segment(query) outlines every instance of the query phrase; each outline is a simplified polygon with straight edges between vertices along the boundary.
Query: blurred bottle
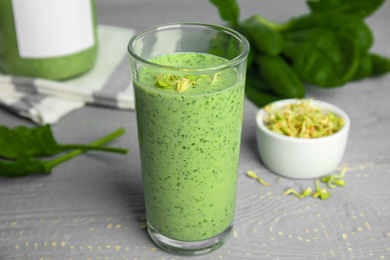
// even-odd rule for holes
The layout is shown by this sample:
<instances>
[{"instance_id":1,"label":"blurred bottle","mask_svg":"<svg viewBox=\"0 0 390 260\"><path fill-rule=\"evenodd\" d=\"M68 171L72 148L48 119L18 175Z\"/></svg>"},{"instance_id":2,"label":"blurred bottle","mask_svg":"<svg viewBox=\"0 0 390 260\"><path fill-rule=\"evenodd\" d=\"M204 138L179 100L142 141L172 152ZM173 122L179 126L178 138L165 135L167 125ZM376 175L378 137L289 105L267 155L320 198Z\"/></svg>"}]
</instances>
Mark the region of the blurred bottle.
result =
<instances>
[{"instance_id":1,"label":"blurred bottle","mask_svg":"<svg viewBox=\"0 0 390 260\"><path fill-rule=\"evenodd\" d=\"M0 0L0 69L2 73L22 76L60 80L77 76L91 69L96 61L97 51L97 23L96 6L94 0Z\"/></svg>"}]
</instances>

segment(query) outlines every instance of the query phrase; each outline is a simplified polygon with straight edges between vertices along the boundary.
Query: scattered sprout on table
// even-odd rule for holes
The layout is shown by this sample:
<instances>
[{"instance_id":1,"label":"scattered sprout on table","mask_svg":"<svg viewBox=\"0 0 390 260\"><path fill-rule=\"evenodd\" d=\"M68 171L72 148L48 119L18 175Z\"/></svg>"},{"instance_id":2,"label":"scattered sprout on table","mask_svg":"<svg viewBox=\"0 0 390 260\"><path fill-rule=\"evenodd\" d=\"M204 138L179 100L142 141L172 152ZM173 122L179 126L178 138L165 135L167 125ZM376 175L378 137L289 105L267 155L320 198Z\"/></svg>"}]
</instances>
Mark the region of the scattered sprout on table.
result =
<instances>
[{"instance_id":1,"label":"scattered sprout on table","mask_svg":"<svg viewBox=\"0 0 390 260\"><path fill-rule=\"evenodd\" d=\"M313 198L320 198L321 200L325 200L331 197L331 193L329 191L326 187L321 187L318 177L315 180L315 191L313 194L313 189L309 186L300 193L296 190L291 188L284 191L283 195L294 194L298 199L309 197L311 194ZM320 178L321 182L326 183L329 188L335 188L338 186L342 187L347 185L344 179L345 174L347 170L347 162L341 171L340 174L336 174L327 176ZM272 186L272 184L267 183L259 177L252 171L248 171L246 175L252 178L257 179L262 185L267 186Z\"/></svg>"},{"instance_id":2,"label":"scattered sprout on table","mask_svg":"<svg viewBox=\"0 0 390 260\"><path fill-rule=\"evenodd\" d=\"M327 184L329 188L335 188L338 186L342 186L342 187L346 185L346 183L344 179L345 174L347 170L347 165L346 163L340 174L336 175L332 175L326 176L322 178L321 179L322 182Z\"/></svg>"},{"instance_id":3,"label":"scattered sprout on table","mask_svg":"<svg viewBox=\"0 0 390 260\"><path fill-rule=\"evenodd\" d=\"M319 184L319 181L317 177L315 180L316 191L313 195L313 198L319 198L323 200L327 199L332 196L331 195L329 191L328 191L326 187L321 188Z\"/></svg>"},{"instance_id":4,"label":"scattered sprout on table","mask_svg":"<svg viewBox=\"0 0 390 260\"><path fill-rule=\"evenodd\" d=\"M292 189L289 189L287 190L282 194L286 195L291 194L291 193L295 195L299 198L302 198L310 196L312 193L312 188L310 187L306 188L302 193L303 194L299 194L296 190Z\"/></svg>"},{"instance_id":5,"label":"scattered sprout on table","mask_svg":"<svg viewBox=\"0 0 390 260\"><path fill-rule=\"evenodd\" d=\"M263 181L260 177L257 176L255 172L251 171L249 171L248 170L247 175L250 177L258 180L262 185L267 186L272 186L272 184L267 183Z\"/></svg>"}]
</instances>

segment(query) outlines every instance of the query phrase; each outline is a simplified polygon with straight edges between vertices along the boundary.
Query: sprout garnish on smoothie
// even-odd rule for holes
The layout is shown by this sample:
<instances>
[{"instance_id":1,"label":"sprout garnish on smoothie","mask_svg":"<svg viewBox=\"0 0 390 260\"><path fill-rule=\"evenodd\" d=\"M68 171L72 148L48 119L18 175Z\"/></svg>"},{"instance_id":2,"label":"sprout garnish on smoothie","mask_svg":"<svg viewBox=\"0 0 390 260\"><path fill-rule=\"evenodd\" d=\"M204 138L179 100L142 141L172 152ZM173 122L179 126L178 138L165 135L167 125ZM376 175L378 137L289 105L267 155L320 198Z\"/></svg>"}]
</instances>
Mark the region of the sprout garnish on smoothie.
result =
<instances>
[{"instance_id":1,"label":"sprout garnish on smoothie","mask_svg":"<svg viewBox=\"0 0 390 260\"><path fill-rule=\"evenodd\" d=\"M194 75L190 75L190 74L183 76L171 74L166 74L162 75L160 74L156 76L157 80L155 84L156 87L163 88L175 88L179 94L180 93L185 91L191 86L195 86L196 84L197 86L200 81L205 82L207 82L213 85L217 82L217 76L225 71L221 71L219 72L214 74L212 78L212 79L208 76L204 74L198 75L200 76Z\"/></svg>"}]
</instances>

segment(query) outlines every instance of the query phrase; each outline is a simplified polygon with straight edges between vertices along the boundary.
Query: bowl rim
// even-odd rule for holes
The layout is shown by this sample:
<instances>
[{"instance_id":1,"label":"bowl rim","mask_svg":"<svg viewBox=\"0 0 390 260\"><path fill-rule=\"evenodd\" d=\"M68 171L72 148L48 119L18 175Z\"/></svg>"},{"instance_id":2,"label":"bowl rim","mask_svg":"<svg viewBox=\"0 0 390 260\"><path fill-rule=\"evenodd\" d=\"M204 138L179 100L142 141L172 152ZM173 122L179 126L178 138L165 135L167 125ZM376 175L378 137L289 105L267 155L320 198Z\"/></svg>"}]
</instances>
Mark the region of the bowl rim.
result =
<instances>
[{"instance_id":1,"label":"bowl rim","mask_svg":"<svg viewBox=\"0 0 390 260\"><path fill-rule=\"evenodd\" d=\"M332 104L320 100L307 98L301 99L285 99L269 103L268 105L275 105L279 107L289 104L294 103L305 100L310 100L312 105L319 108L321 111L324 110L331 112L344 119L344 124L342 128L337 132L331 135L323 137L315 138L301 138L282 135L272 131L265 126L262 116L266 114L264 108L259 109L256 115L256 124L258 129L268 135L274 138L282 140L287 142L310 143L317 143L326 142L339 136L344 134L349 131L350 126L351 122L346 112L345 112L340 108Z\"/></svg>"}]
</instances>

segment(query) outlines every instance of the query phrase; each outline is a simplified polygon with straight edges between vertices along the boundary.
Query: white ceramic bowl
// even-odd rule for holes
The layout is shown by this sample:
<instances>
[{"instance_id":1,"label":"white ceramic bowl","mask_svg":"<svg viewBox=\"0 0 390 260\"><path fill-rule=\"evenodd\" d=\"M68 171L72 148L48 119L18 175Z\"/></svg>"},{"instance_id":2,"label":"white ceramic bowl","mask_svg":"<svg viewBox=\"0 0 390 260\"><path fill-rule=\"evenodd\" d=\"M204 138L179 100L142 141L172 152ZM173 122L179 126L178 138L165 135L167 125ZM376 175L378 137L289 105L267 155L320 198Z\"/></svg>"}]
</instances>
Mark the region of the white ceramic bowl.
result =
<instances>
[{"instance_id":1,"label":"white ceramic bowl","mask_svg":"<svg viewBox=\"0 0 390 260\"><path fill-rule=\"evenodd\" d=\"M341 130L329 136L309 139L285 136L274 132L268 129L265 125L263 120L268 114L262 109L259 110L256 117L257 129L256 134L259 153L264 164L273 172L285 177L300 179L316 178L327 175L333 172L339 164L343 156L346 147L350 125L350 120L348 116L344 111L337 107L328 103L316 100L312 100L311 105L318 108L325 114L330 112L344 119L344 125ZM289 103L296 103L297 99L288 99L271 103L279 107L283 107Z\"/></svg>"}]
</instances>

